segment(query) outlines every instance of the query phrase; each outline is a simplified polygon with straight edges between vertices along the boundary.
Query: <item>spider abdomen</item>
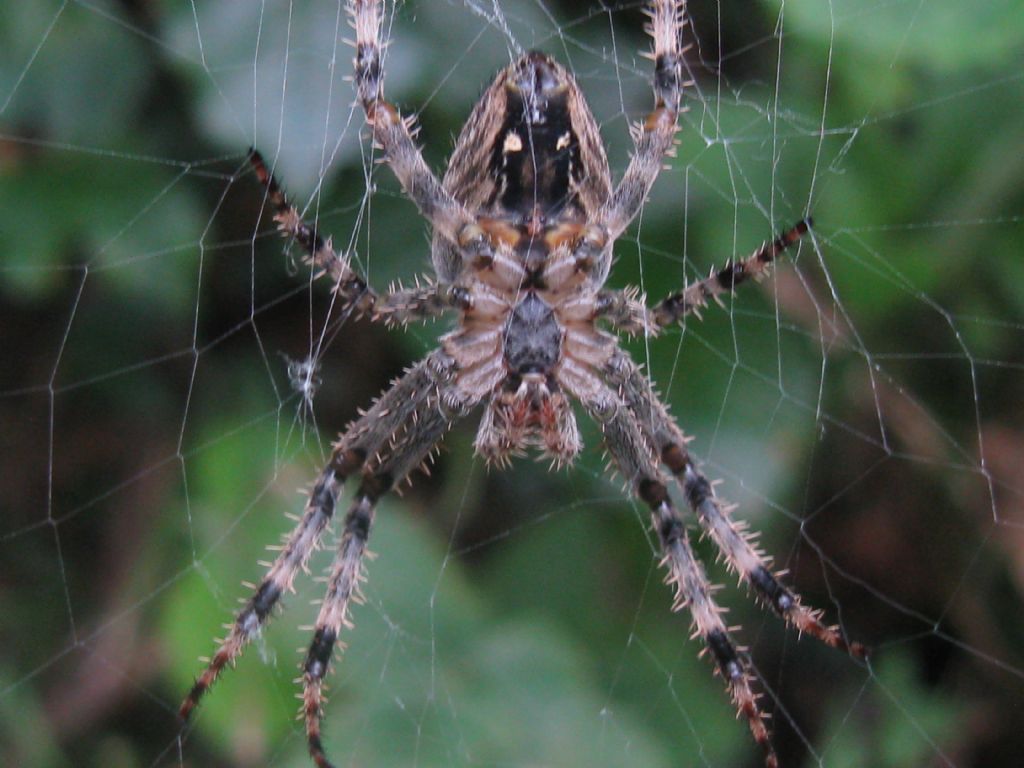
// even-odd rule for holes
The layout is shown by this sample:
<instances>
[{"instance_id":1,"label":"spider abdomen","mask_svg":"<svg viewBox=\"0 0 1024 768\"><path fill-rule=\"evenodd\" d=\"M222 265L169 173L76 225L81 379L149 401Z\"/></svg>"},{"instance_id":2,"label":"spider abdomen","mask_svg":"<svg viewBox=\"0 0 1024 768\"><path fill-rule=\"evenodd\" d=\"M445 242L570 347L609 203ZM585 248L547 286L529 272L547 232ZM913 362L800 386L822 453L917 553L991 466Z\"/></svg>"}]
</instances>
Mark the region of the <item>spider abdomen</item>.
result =
<instances>
[{"instance_id":1,"label":"spider abdomen","mask_svg":"<svg viewBox=\"0 0 1024 768\"><path fill-rule=\"evenodd\" d=\"M575 191L581 170L578 139L572 122L569 81L563 70L546 55L534 51L522 58L514 68L514 75L506 82L504 118L493 146L490 173L496 181L494 202L504 210L532 218L537 212L545 216L554 215L568 204L575 204Z\"/></svg>"},{"instance_id":2,"label":"spider abdomen","mask_svg":"<svg viewBox=\"0 0 1024 768\"><path fill-rule=\"evenodd\" d=\"M548 374L558 362L561 354L562 330L551 307L533 291L528 291L525 297L514 308L510 314L506 325L504 339L504 359L510 371L517 374L539 373Z\"/></svg>"}]
</instances>

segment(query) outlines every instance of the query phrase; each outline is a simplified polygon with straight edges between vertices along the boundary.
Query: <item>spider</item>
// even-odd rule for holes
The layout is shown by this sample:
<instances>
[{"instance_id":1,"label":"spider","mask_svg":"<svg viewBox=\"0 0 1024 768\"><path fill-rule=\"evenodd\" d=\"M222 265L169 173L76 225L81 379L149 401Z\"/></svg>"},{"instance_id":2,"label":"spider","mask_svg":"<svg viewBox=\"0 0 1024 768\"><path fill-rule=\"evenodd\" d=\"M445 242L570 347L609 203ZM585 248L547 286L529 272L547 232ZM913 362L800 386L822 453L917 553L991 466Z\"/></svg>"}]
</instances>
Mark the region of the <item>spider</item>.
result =
<instances>
[{"instance_id":1,"label":"spider","mask_svg":"<svg viewBox=\"0 0 1024 768\"><path fill-rule=\"evenodd\" d=\"M763 276L778 256L810 229L807 218L754 252L647 308L636 290L606 290L614 243L637 214L673 146L684 88L685 0L651 0L646 8L653 47L655 108L633 131L635 149L621 180L614 186L597 124L571 73L545 53L526 52L498 74L479 100L461 132L442 180L429 169L414 141L415 126L383 96L383 0L350 0L347 9L356 32L353 83L377 148L433 231L431 254L436 281L379 294L291 204L255 149L250 162L273 207L280 234L301 244L316 272L330 278L342 306L392 325L454 313L458 324L425 359L410 368L341 434L311 490L304 513L180 707L185 721L208 689L260 631L314 549L332 517L345 480L355 478L358 490L347 512L311 643L302 665L302 711L310 755L319 768L330 766L321 738L325 675L365 576L363 562L378 500L425 460L453 423L482 406L474 450L490 463L501 466L531 448L560 464L571 462L582 448L571 399L601 425L607 450L640 500L649 506L676 610L689 609L693 624L771 768L778 764L748 666L726 628L703 567L692 550L686 525L668 490L674 479L702 529L758 599L796 629L861 658L865 647L848 641L780 581L687 451L685 436L612 332L653 334L682 320L747 280Z\"/></svg>"}]
</instances>

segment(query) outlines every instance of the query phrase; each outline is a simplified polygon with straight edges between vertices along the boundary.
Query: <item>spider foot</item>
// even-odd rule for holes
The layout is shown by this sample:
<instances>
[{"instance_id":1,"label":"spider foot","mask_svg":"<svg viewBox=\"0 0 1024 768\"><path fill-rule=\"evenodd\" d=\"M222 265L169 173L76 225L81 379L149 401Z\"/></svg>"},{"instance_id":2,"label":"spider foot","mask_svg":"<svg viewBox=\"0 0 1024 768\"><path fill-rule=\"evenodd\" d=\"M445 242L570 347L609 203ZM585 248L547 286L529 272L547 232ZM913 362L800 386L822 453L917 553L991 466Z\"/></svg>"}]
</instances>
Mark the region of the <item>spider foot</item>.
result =
<instances>
[{"instance_id":1,"label":"spider foot","mask_svg":"<svg viewBox=\"0 0 1024 768\"><path fill-rule=\"evenodd\" d=\"M758 696L751 686L752 678L722 619L723 609L714 600L715 587L709 584L704 570L693 554L684 525L665 494L662 500L653 505L653 524L662 542L663 556L661 563L668 571L665 581L674 589L673 610L687 609L692 617L695 636L700 637L715 663L717 671L726 681L727 689L739 715L746 719L753 738L765 752L765 763L768 768L777 768L778 762L771 743L765 715L757 705ZM662 489L647 493L653 501L666 492Z\"/></svg>"},{"instance_id":2,"label":"spider foot","mask_svg":"<svg viewBox=\"0 0 1024 768\"><path fill-rule=\"evenodd\" d=\"M331 628L322 628L317 630L304 663L302 703L300 716L304 718L309 754L318 768L334 768L327 756L322 741L320 728L324 705L326 701L323 691L323 677L327 673L337 634Z\"/></svg>"},{"instance_id":3,"label":"spider foot","mask_svg":"<svg viewBox=\"0 0 1024 768\"><path fill-rule=\"evenodd\" d=\"M186 724L195 708L204 695L218 678L223 669L227 664L230 658L222 649L210 660L206 669L195 681L189 692L179 708L178 717L182 724Z\"/></svg>"},{"instance_id":4,"label":"spider foot","mask_svg":"<svg viewBox=\"0 0 1024 768\"><path fill-rule=\"evenodd\" d=\"M842 634L838 625L826 625L821 620L824 611L811 609L802 605L797 599L782 617L800 633L807 633L825 644L846 652L852 657L864 661L869 655L870 651L864 644L854 641L848 641Z\"/></svg>"},{"instance_id":5,"label":"spider foot","mask_svg":"<svg viewBox=\"0 0 1024 768\"><path fill-rule=\"evenodd\" d=\"M783 584L769 569L768 559L753 545L751 536L744 531L744 526L732 519L731 514L735 506L725 504L715 496L712 483L694 466L687 455L681 450L666 454L670 467L681 479L684 493L691 507L697 515L702 528L711 538L731 570L739 575L772 610L800 632L809 634L825 644L845 651L855 658L864 659L868 653L861 643L848 643L837 627L824 624L821 620L822 613L802 605L799 596Z\"/></svg>"},{"instance_id":6,"label":"spider foot","mask_svg":"<svg viewBox=\"0 0 1024 768\"><path fill-rule=\"evenodd\" d=\"M733 678L728 678L728 689L731 697L738 710L737 715L746 719L753 738L764 752L766 768L778 768L778 759L771 742L770 735L766 722L769 715L761 711L757 701L760 695L755 693L751 687L751 677L745 671L739 670Z\"/></svg>"}]
</instances>

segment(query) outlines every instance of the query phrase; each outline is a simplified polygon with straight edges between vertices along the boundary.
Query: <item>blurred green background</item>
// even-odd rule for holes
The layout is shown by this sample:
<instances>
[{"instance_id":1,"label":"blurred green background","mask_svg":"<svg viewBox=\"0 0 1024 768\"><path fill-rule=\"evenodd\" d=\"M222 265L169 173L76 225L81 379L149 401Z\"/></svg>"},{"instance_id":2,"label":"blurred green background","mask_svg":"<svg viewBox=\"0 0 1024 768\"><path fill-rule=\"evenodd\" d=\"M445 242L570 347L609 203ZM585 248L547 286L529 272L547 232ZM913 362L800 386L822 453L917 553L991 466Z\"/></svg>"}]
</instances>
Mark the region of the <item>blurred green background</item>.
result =
<instances>
[{"instance_id":1,"label":"blurred green background","mask_svg":"<svg viewBox=\"0 0 1024 768\"><path fill-rule=\"evenodd\" d=\"M328 295L274 233L244 155L251 144L262 150L296 201L381 286L428 270L428 232L385 168L373 164L347 79L352 36L338 2L190 3L39 0L0 7L0 648L0 763L6 766L306 766L293 679L322 585L305 578L273 625L204 702L190 731L180 734L174 715L212 641L263 569L255 563L288 527L335 434L408 363L432 347L444 324L394 332L332 314ZM783 766L1017 766L1024 751L1024 405L1024 16L1020 2L791 2L692 3L691 88L678 151L636 224L618 244L613 285L638 284L655 299L813 211L817 229L768 281L660 339L630 341L694 442L692 448L803 595L876 653L867 666L786 632L726 576L707 541L697 545L757 669ZM761 757L664 586L645 512L607 474L594 428L578 466L555 473L528 459L499 474L472 457L473 418L450 435L431 475L380 506L366 596L336 672L323 733L339 766L760 766ZM616 175L629 159L629 127L652 103L639 2L403 2L389 19L388 92L406 112L419 110L427 159L439 170L479 91L517 48L542 48L573 68L600 123ZM319 382L311 410L289 380L289 364L320 350ZM319 575L331 559L325 550L312 563Z\"/></svg>"}]
</instances>

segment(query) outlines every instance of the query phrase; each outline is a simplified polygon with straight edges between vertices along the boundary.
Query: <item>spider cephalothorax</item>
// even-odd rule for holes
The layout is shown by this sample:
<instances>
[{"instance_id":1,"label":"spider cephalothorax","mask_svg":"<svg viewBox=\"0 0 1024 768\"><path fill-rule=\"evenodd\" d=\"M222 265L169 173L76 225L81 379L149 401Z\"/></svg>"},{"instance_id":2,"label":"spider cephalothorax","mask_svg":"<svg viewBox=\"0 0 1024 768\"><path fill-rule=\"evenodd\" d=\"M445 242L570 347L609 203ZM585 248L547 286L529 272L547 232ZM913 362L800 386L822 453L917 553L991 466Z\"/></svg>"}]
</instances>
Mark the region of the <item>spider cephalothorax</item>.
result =
<instances>
[{"instance_id":1,"label":"spider cephalothorax","mask_svg":"<svg viewBox=\"0 0 1024 768\"><path fill-rule=\"evenodd\" d=\"M733 642L669 491L672 473L700 526L758 598L795 628L860 656L864 647L848 643L772 573L767 558L752 545L688 453L684 437L642 373L608 330L652 333L673 324L749 278L761 276L779 254L809 230L807 219L743 259L647 308L634 290L605 290L615 240L639 211L673 142L684 87L684 0L651 0L648 10L653 45L655 108L634 131L635 150L620 182L614 186L596 123L572 75L552 58L537 52L526 53L500 72L484 93L462 131L442 181L424 163L405 118L382 96L381 0L350 0L349 9L356 32L355 86L376 143L404 189L433 229L432 260L437 279L426 285L378 294L287 200L260 156L253 151L251 162L275 210L280 231L306 249L313 267L330 277L341 305L393 324L453 312L458 321L433 353L411 368L341 435L310 494L304 514L182 705L183 718L262 627L312 553L331 518L346 478L358 478L358 488L343 527L312 641L303 664L303 710L311 756L319 766L329 766L320 738L324 676L363 577L363 559L377 500L423 461L452 424L480 405L482 411L474 447L481 456L502 466L532 447L561 465L582 449L571 399L602 425L607 450L639 498L650 507L677 609L687 608L734 701L765 753L767 766L778 765L747 666Z\"/></svg>"}]
</instances>

